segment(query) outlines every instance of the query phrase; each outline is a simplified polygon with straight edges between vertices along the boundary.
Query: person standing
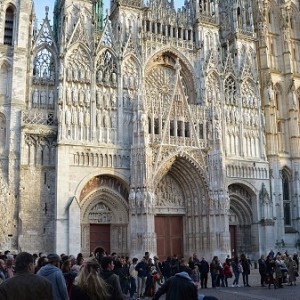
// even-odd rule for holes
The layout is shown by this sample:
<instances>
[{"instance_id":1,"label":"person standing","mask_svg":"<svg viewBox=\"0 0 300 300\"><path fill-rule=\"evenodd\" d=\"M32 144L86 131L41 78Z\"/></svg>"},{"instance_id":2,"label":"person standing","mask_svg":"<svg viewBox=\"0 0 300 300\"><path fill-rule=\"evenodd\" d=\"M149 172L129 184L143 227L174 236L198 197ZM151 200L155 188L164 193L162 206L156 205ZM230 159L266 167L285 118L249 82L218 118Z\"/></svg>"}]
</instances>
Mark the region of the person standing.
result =
<instances>
[{"instance_id":1,"label":"person standing","mask_svg":"<svg viewBox=\"0 0 300 300\"><path fill-rule=\"evenodd\" d=\"M250 269L250 265L248 260L245 255L246 254L242 254L241 257L241 263L243 270L242 274L243 278L243 283L245 287L250 287L249 282Z\"/></svg>"},{"instance_id":2,"label":"person standing","mask_svg":"<svg viewBox=\"0 0 300 300\"><path fill-rule=\"evenodd\" d=\"M69 298L66 284L65 279L59 267L60 261L60 256L54 253L47 255L48 260L46 265L42 267L41 268L37 273L37 275L38 275L45 278L50 281L50 282L52 286L52 291L53 299L56 300L68 300Z\"/></svg>"},{"instance_id":3,"label":"person standing","mask_svg":"<svg viewBox=\"0 0 300 300\"><path fill-rule=\"evenodd\" d=\"M134 295L135 291L136 293L137 281L137 275L138 273L135 268L137 265L138 259L133 257L132 262L129 268L130 280L130 299L133 299Z\"/></svg>"},{"instance_id":4,"label":"person standing","mask_svg":"<svg viewBox=\"0 0 300 300\"><path fill-rule=\"evenodd\" d=\"M113 272L114 268L113 258L110 256L103 256L101 260L101 265L102 271L101 269L100 275L109 286L109 293L112 295L106 299L112 300L124 300L124 297L122 292L120 283L118 275L117 275Z\"/></svg>"},{"instance_id":5,"label":"person standing","mask_svg":"<svg viewBox=\"0 0 300 300\"><path fill-rule=\"evenodd\" d=\"M47 280L39 276L34 274L34 259L32 255L26 252L22 252L17 255L15 263L15 273L13 277L3 282L0 286L0 300L30 300L34 299L45 300L53 300L51 283Z\"/></svg>"},{"instance_id":6,"label":"person standing","mask_svg":"<svg viewBox=\"0 0 300 300\"><path fill-rule=\"evenodd\" d=\"M266 279L266 262L264 256L265 255L261 255L261 257L258 261L259 267L259 271L261 278L261 286L263 287L267 286L265 285Z\"/></svg>"},{"instance_id":7,"label":"person standing","mask_svg":"<svg viewBox=\"0 0 300 300\"><path fill-rule=\"evenodd\" d=\"M206 261L204 257L202 257L202 259L199 264L199 268L201 284L201 288L207 288L207 284L209 269L209 265L207 261Z\"/></svg>"},{"instance_id":8,"label":"person standing","mask_svg":"<svg viewBox=\"0 0 300 300\"><path fill-rule=\"evenodd\" d=\"M237 256L235 256L232 261L232 262L231 266L233 271L234 277L235 277L233 282L232 287L239 287L239 278L240 274L242 271L242 267L239 261Z\"/></svg>"},{"instance_id":9,"label":"person standing","mask_svg":"<svg viewBox=\"0 0 300 300\"><path fill-rule=\"evenodd\" d=\"M212 282L212 288L216 288L217 284L217 282L219 271L219 261L217 256L214 256L213 259L210 264L210 270Z\"/></svg>"},{"instance_id":10,"label":"person standing","mask_svg":"<svg viewBox=\"0 0 300 300\"><path fill-rule=\"evenodd\" d=\"M136 266L135 269L138 273L137 277L138 281L138 290L137 297L139 298L143 296L145 291L146 279L147 279L148 271L148 265L146 261L146 260L145 256Z\"/></svg>"},{"instance_id":11,"label":"person standing","mask_svg":"<svg viewBox=\"0 0 300 300\"><path fill-rule=\"evenodd\" d=\"M80 271L75 283L73 285L71 291L70 300L104 300L109 299L110 295L108 291L108 287L104 280L100 277L98 273L100 269L100 266L96 258L91 258L86 261L84 265Z\"/></svg>"},{"instance_id":12,"label":"person standing","mask_svg":"<svg viewBox=\"0 0 300 300\"><path fill-rule=\"evenodd\" d=\"M180 299L197 300L198 298L197 292L197 288L195 285L193 281L187 272L181 272L176 274L167 280L160 288L155 294L152 299L153 300L157 300L164 294L166 294L166 300L182 300Z\"/></svg>"}]
</instances>

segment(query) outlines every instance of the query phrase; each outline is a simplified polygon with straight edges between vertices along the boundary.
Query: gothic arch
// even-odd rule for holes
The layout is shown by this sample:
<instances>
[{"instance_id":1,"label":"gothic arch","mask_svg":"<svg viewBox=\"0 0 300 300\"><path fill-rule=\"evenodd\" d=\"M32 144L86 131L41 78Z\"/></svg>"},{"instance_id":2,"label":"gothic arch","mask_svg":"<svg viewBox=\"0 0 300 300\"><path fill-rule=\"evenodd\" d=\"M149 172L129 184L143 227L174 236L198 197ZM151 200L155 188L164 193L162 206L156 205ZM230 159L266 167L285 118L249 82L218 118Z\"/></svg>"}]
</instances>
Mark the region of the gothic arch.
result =
<instances>
[{"instance_id":1,"label":"gothic arch","mask_svg":"<svg viewBox=\"0 0 300 300\"><path fill-rule=\"evenodd\" d=\"M153 177L153 186L157 186L158 184L162 179L170 170L174 164L180 162L180 165L186 174L189 174L188 177L197 178L198 182L198 184L206 188L208 188L207 178L206 177L206 173L204 170L204 166L199 165L199 163L187 153L177 153L176 155L172 154L161 162L160 166L154 174Z\"/></svg>"},{"instance_id":2,"label":"gothic arch","mask_svg":"<svg viewBox=\"0 0 300 300\"><path fill-rule=\"evenodd\" d=\"M172 59L176 60L178 57L181 67L181 73L186 86L187 86L187 90L189 91L188 95L190 99L193 99L194 104L196 100L196 95L195 93L197 84L196 83L196 78L193 66L192 66L187 58L179 51L173 47L165 47L148 58L145 63L144 74L148 73L157 59L165 55L169 55Z\"/></svg>"},{"instance_id":3,"label":"gothic arch","mask_svg":"<svg viewBox=\"0 0 300 300\"><path fill-rule=\"evenodd\" d=\"M229 220L231 244L233 250L235 254L246 253L252 253L258 251L258 237L256 233L257 228L255 226L257 219L257 191L248 184L240 182L236 182L228 185L228 193L230 201L230 207Z\"/></svg>"},{"instance_id":4,"label":"gothic arch","mask_svg":"<svg viewBox=\"0 0 300 300\"><path fill-rule=\"evenodd\" d=\"M80 65L84 65L91 69L92 63L92 59L91 55L90 50L85 44L80 42L77 42L71 46L66 54L66 61L69 65L71 56L75 54L78 50L82 50L83 52L82 51L83 56L84 54L86 55L84 61L83 58L77 60L76 63L76 64Z\"/></svg>"}]
</instances>

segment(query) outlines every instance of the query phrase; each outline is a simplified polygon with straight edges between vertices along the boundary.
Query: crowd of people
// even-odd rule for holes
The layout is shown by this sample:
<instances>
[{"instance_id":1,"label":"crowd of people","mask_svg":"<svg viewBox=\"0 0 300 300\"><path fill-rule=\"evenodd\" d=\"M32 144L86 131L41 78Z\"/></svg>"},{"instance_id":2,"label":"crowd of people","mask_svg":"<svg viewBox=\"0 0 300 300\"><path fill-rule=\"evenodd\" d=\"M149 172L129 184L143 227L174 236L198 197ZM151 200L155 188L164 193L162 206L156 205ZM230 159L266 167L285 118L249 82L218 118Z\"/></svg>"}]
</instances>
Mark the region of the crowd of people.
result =
<instances>
[{"instance_id":1,"label":"crowd of people","mask_svg":"<svg viewBox=\"0 0 300 300\"><path fill-rule=\"evenodd\" d=\"M0 299L14 299L25 300L30 299L53 300L113 300L138 299L149 297L155 300L159 299L161 295L166 294L166 300L188 299L192 300L217 298L202 295L202 290L208 289L208 281L212 288L223 287L240 287L240 276L245 287L250 287L249 278L251 267L251 261L243 254L239 257L227 257L222 263L216 255L209 262L203 257L199 260L195 252L187 261L174 255L161 262L156 255L152 259L147 251L142 259L125 257L112 253L109 257L103 249L85 259L80 252L76 257L63 254L59 255L53 253L47 254L41 253L32 255L23 251L16 256L7 251L0 253ZM261 287L267 286L281 289L283 283L295 286L299 268L299 261L297 253L292 256L271 251L265 259L263 254L257 262L261 279ZM232 278L232 285L228 282Z\"/></svg>"}]
</instances>

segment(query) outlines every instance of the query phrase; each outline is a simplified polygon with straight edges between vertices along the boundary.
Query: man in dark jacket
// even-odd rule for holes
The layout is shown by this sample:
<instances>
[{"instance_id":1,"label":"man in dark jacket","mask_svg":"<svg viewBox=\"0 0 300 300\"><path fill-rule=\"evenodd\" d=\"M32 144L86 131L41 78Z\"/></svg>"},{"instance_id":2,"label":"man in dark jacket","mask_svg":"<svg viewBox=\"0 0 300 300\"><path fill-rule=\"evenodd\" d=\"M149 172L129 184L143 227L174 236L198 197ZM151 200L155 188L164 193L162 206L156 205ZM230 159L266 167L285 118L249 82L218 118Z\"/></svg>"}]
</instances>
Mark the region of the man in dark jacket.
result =
<instances>
[{"instance_id":1,"label":"man in dark jacket","mask_svg":"<svg viewBox=\"0 0 300 300\"><path fill-rule=\"evenodd\" d=\"M209 269L209 265L207 261L206 261L204 257L202 257L202 259L199 264L200 279L201 283L201 288L207 288L207 284Z\"/></svg>"},{"instance_id":2,"label":"man in dark jacket","mask_svg":"<svg viewBox=\"0 0 300 300\"><path fill-rule=\"evenodd\" d=\"M135 269L138 273L137 280L138 278L138 286L137 297L139 298L143 296L144 296L145 290L146 281L148 274L148 265L147 260L144 256L143 259L136 265Z\"/></svg>"},{"instance_id":3,"label":"man in dark jacket","mask_svg":"<svg viewBox=\"0 0 300 300\"><path fill-rule=\"evenodd\" d=\"M102 271L101 269L100 275L109 286L109 292L111 295L110 299L113 300L123 300L125 299L122 292L118 275L116 275L113 271L114 267L113 258L110 256L106 256L101 259L101 265Z\"/></svg>"},{"instance_id":4,"label":"man in dark jacket","mask_svg":"<svg viewBox=\"0 0 300 300\"><path fill-rule=\"evenodd\" d=\"M156 293L152 299L153 300L157 300L164 294L166 294L166 300L180 300L184 299L193 300L197 300L198 296L197 295L197 288L193 282L191 278L187 272L180 272L169 278L160 288Z\"/></svg>"},{"instance_id":5,"label":"man in dark jacket","mask_svg":"<svg viewBox=\"0 0 300 300\"><path fill-rule=\"evenodd\" d=\"M3 282L0 286L0 299L3 300L30 300L34 299L45 300L53 300L51 285L49 281L39 276L34 274L34 259L32 255L26 252L22 252L17 255L15 263L15 269L16 273L13 277Z\"/></svg>"},{"instance_id":6,"label":"man in dark jacket","mask_svg":"<svg viewBox=\"0 0 300 300\"><path fill-rule=\"evenodd\" d=\"M65 279L59 267L58 267L60 262L60 258L57 254L53 253L54 254L49 254L47 257L48 261L46 265L41 268L37 273L37 275L41 276L49 280L52 286L52 291L53 299L56 300L68 300L69 298Z\"/></svg>"}]
</instances>

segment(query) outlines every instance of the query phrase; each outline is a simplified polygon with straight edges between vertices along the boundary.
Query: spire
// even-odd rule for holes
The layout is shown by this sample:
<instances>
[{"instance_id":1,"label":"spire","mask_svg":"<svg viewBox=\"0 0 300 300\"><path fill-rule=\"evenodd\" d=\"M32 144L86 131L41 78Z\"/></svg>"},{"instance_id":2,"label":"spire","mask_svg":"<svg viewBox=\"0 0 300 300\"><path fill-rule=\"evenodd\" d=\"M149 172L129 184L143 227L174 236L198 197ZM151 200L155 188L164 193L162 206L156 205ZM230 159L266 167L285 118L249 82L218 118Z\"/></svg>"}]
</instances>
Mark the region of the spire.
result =
<instances>
[{"instance_id":1,"label":"spire","mask_svg":"<svg viewBox=\"0 0 300 300\"><path fill-rule=\"evenodd\" d=\"M103 0L95 0L94 5L94 13L95 25L96 31L100 31L103 30Z\"/></svg>"}]
</instances>

